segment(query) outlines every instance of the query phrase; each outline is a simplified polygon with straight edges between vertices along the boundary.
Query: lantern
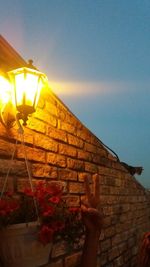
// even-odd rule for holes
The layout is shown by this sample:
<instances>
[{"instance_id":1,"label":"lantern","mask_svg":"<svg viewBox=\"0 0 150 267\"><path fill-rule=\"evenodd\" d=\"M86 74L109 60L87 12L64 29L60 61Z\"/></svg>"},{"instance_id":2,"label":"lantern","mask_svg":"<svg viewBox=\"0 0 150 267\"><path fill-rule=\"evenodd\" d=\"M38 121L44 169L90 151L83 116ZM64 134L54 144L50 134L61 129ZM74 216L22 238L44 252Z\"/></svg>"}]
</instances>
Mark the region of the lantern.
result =
<instances>
[{"instance_id":1,"label":"lantern","mask_svg":"<svg viewBox=\"0 0 150 267\"><path fill-rule=\"evenodd\" d=\"M13 86L14 92L14 100L17 111L18 109L19 115L19 119L23 119L25 125L29 114L35 112L38 101L40 95L40 91L43 86L45 81L47 80L46 75L34 69L24 67L17 69L13 70L8 73L10 77Z\"/></svg>"}]
</instances>

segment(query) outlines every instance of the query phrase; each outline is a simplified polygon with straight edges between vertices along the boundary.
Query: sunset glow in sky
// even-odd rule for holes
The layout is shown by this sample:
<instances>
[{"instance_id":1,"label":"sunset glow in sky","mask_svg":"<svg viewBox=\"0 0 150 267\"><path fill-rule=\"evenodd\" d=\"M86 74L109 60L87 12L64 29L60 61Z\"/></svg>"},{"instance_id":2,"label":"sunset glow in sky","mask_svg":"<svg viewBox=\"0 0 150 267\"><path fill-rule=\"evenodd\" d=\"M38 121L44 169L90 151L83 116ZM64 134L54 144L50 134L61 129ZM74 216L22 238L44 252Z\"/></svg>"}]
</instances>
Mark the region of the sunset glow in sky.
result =
<instances>
[{"instance_id":1,"label":"sunset glow in sky","mask_svg":"<svg viewBox=\"0 0 150 267\"><path fill-rule=\"evenodd\" d=\"M22 56L25 60L32 58L39 70L47 74L50 85L54 91L69 108L90 130L108 146L112 148L118 155L120 160L134 166L143 166L144 170L143 175L136 178L146 187L150 187L150 92L150 0L128 0L124 1L118 0L15 0L0 0L1 11L0 22L0 33Z\"/></svg>"}]
</instances>

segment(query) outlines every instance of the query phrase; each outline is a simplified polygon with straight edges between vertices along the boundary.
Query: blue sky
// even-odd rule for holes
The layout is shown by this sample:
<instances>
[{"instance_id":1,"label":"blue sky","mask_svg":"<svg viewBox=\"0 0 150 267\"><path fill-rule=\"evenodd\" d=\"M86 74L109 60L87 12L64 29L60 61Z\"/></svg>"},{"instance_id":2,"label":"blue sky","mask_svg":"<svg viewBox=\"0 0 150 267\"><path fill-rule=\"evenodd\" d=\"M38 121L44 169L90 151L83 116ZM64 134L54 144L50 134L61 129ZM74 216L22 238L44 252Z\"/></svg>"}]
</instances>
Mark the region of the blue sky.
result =
<instances>
[{"instance_id":1,"label":"blue sky","mask_svg":"<svg viewBox=\"0 0 150 267\"><path fill-rule=\"evenodd\" d=\"M0 22L0 32L17 50L25 59L32 58L35 64L39 69L47 74L50 83L55 92L79 119L95 134L118 154L120 159L133 166L139 165L144 167L143 175L136 178L146 187L150 187L150 166L149 162L150 148L149 142L150 138L150 79L149 75L150 71L150 0L144 0L56 0L0 0L1 11Z\"/></svg>"}]
</instances>

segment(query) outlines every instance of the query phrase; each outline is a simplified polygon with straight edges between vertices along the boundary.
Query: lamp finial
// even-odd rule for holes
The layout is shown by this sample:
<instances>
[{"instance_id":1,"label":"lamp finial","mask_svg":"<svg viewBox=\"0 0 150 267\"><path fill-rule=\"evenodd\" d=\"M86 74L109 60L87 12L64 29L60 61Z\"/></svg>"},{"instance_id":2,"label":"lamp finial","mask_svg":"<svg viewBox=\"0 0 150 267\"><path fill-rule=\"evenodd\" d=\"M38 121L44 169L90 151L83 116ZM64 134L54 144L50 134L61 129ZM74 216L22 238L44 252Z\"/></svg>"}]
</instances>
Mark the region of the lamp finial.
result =
<instances>
[{"instance_id":1,"label":"lamp finial","mask_svg":"<svg viewBox=\"0 0 150 267\"><path fill-rule=\"evenodd\" d=\"M29 68L37 70L37 68L33 65L33 61L34 60L30 59L28 61L27 67L28 65L28 69Z\"/></svg>"}]
</instances>

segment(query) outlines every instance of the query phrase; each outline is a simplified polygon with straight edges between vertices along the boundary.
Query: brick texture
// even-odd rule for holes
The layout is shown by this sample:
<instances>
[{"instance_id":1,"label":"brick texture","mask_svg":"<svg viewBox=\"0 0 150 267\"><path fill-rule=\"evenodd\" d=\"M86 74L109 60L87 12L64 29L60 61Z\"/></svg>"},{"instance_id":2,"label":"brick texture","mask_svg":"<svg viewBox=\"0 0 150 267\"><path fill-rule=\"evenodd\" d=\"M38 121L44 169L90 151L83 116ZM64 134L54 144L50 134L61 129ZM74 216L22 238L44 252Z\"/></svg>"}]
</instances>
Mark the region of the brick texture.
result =
<instances>
[{"instance_id":1,"label":"brick texture","mask_svg":"<svg viewBox=\"0 0 150 267\"><path fill-rule=\"evenodd\" d=\"M99 140L77 119L58 98L48 90L41 95L37 111L30 117L24 130L24 138L26 146L26 151L34 181L39 180L58 180L63 184L67 199L70 204L76 207L80 205L80 199L84 192L84 187L83 183L85 178L91 180L92 174L97 173L101 176L100 187L100 196L104 217L104 222L102 234L100 238L100 250L98 253L98 267L117 267L136 266L136 259L139 242L142 234L150 229L150 221L149 217L150 211L150 195L121 165L103 146ZM10 162L11 156L15 146L15 140L18 140L14 159L8 181L7 189L15 190L22 190L24 186L29 182L24 160L24 149L20 142L16 126L8 130L0 123L0 186L2 186ZM81 251L73 251L69 255L66 249L65 244L61 241L53 246L49 262L45 267L77 267L80 261Z\"/></svg>"}]
</instances>

